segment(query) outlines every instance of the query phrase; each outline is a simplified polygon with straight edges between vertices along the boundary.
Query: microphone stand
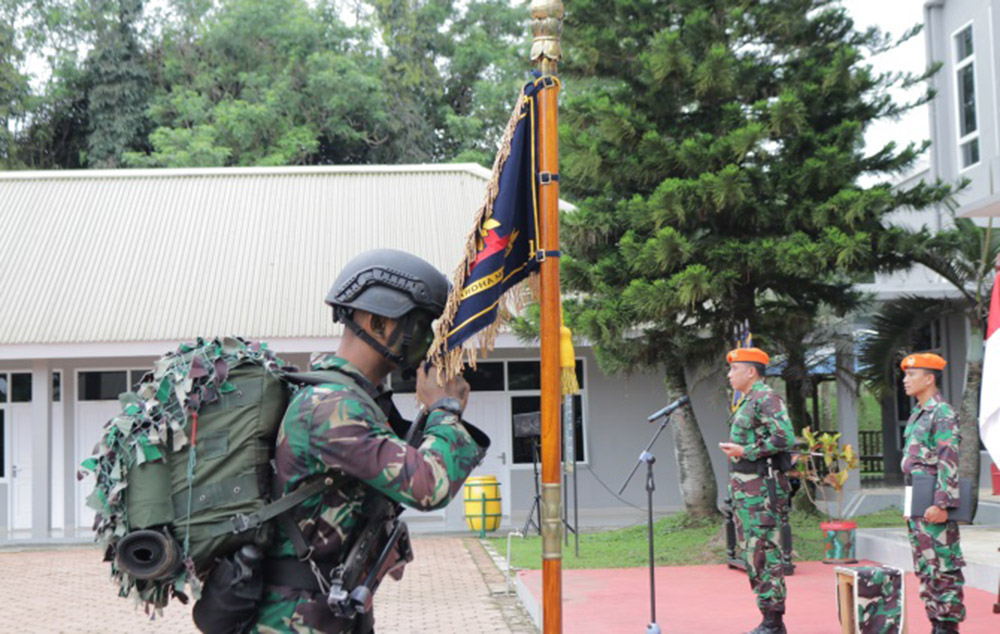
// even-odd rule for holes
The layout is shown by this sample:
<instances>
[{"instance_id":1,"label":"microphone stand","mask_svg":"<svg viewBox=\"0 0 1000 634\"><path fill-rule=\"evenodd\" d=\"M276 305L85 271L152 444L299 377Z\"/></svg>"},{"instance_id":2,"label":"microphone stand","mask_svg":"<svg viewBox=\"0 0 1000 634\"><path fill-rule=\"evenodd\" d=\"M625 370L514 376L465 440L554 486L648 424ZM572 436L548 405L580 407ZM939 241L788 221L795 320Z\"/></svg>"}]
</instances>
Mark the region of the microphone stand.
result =
<instances>
[{"instance_id":1,"label":"microphone stand","mask_svg":"<svg viewBox=\"0 0 1000 634\"><path fill-rule=\"evenodd\" d=\"M651 619L646 631L647 634L661 634L662 630L656 621L655 598L654 538L653 525L653 494L655 487L653 472L653 465L656 459L650 452L657 439L667 426L669 422L669 413L667 413L660 427L638 459L636 464L617 494L621 496L641 464L645 463L647 467L646 486L647 495L649 564L650 582L650 607Z\"/></svg>"}]
</instances>

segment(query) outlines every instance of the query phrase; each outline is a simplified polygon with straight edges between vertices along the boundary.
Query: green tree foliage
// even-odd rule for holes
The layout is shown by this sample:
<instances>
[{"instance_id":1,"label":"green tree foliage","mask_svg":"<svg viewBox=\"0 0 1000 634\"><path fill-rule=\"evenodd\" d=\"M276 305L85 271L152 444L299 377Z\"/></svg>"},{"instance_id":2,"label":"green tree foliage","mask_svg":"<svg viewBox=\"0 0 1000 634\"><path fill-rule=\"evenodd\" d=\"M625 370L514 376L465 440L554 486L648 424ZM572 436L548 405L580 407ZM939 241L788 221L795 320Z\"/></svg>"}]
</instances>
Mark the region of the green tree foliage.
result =
<instances>
[{"instance_id":1,"label":"green tree foliage","mask_svg":"<svg viewBox=\"0 0 1000 634\"><path fill-rule=\"evenodd\" d=\"M379 154L390 158L389 162L428 162L455 159L491 163L496 143L515 100L518 84L527 80L525 9L506 0L483 0L466 4L448 0L372 0L374 23L385 46L385 83L389 91L392 135Z\"/></svg>"},{"instance_id":2,"label":"green tree foliage","mask_svg":"<svg viewBox=\"0 0 1000 634\"><path fill-rule=\"evenodd\" d=\"M266 165L423 162L458 159L488 161L516 94L514 34L522 30L514 9L501 0L484 0L458 9L451 0L358 2L350 27L340 4L324 0L312 6L303 0L225 0L219 3L193 2L177 3L175 21L165 28L158 55L159 75L150 113L156 127L149 139L153 151L127 155L131 165ZM505 100L497 98L498 90L507 90Z\"/></svg>"},{"instance_id":3,"label":"green tree foliage","mask_svg":"<svg viewBox=\"0 0 1000 634\"><path fill-rule=\"evenodd\" d=\"M0 0L23 15L30 14L37 46L49 63L49 77L40 95L28 95L17 41L0 68L1 116L16 122L21 133L0 142L13 146L7 165L38 168L136 166L210 166L477 161L488 165L526 72L526 11L504 0L353 0L173 0L144 7L142 0ZM0 46L9 47L8 41L0 30Z\"/></svg>"},{"instance_id":4,"label":"green tree foliage","mask_svg":"<svg viewBox=\"0 0 1000 634\"><path fill-rule=\"evenodd\" d=\"M90 125L87 96L90 90L90 76L74 62L67 60L55 68L44 93L36 99L30 113L31 121L17 141L17 149L20 165L30 169L78 169L87 167L87 156Z\"/></svg>"},{"instance_id":5,"label":"green tree foliage","mask_svg":"<svg viewBox=\"0 0 1000 634\"><path fill-rule=\"evenodd\" d=\"M678 0L668 3L579 0L567 21L567 98L562 130L564 188L582 203L578 212L566 215L564 276L569 289L587 293L572 312L574 322L597 343L601 361L612 370L654 365L676 370L692 354L714 354L729 344L734 327L747 322L759 342L773 347L794 330L802 337L822 306L842 313L858 305L853 280L903 265L907 234L889 225L885 216L902 205L921 208L945 198L948 188L923 186L897 193L885 182L868 187L857 185L860 176L892 176L910 167L923 147L885 147L866 155L862 135L870 123L903 110L887 96L887 87L922 78L874 74L862 56L892 45L877 29L858 33L843 8L824 0L789 0L772 4L731 0Z\"/></svg>"},{"instance_id":6,"label":"green tree foliage","mask_svg":"<svg viewBox=\"0 0 1000 634\"><path fill-rule=\"evenodd\" d=\"M155 127L149 138L153 151L147 154L131 153L125 157L130 165L165 166L282 165L298 164L364 162L372 149L386 136L385 92L376 72L377 62L351 46L358 33L346 27L324 3L314 10L303 0L226 0L211 9L204 3L183 3L179 18L164 25L162 40L154 54L157 64L156 86L149 112Z\"/></svg>"},{"instance_id":7,"label":"green tree foliage","mask_svg":"<svg viewBox=\"0 0 1000 634\"><path fill-rule=\"evenodd\" d=\"M29 128L27 122L39 105L39 100L32 90L28 67L29 55L37 55L46 42L48 33L45 6L45 0L0 0L0 166L7 169L23 167L25 163L20 146Z\"/></svg>"},{"instance_id":8,"label":"green tree foliage","mask_svg":"<svg viewBox=\"0 0 1000 634\"><path fill-rule=\"evenodd\" d=\"M21 3L14 0L0 0L0 163L9 168L14 166L14 134L10 127L12 122L23 115L29 94L28 78L23 71L24 52L17 39L18 20L20 16Z\"/></svg>"},{"instance_id":9,"label":"green tree foliage","mask_svg":"<svg viewBox=\"0 0 1000 634\"><path fill-rule=\"evenodd\" d=\"M88 115L90 129L87 161L89 166L111 168L119 166L124 154L137 145L139 136L143 129L148 96L149 76L144 64L136 30L142 12L143 0L99 0L92 3L95 43L86 60L86 68L89 76Z\"/></svg>"},{"instance_id":10,"label":"green tree foliage","mask_svg":"<svg viewBox=\"0 0 1000 634\"><path fill-rule=\"evenodd\" d=\"M146 105L144 96L149 83L139 37L142 2L138 0L23 0L21 4L21 17L18 31L32 56L36 72L44 61L49 65L42 90L30 96L30 106L24 110L19 121L15 151L18 166L39 169L117 166L125 149L142 146L141 124Z\"/></svg>"},{"instance_id":11,"label":"green tree foliage","mask_svg":"<svg viewBox=\"0 0 1000 634\"><path fill-rule=\"evenodd\" d=\"M949 196L949 188L938 185L896 191L885 181L911 167L924 146L864 148L863 133L873 121L897 115L911 105L894 104L887 89L927 78L875 73L863 59L895 44L876 29L859 32L840 5L828 0L749 1L744 0L576 0L566 18L565 108L561 124L562 188L580 207L563 217L563 287L578 297L566 307L570 326L594 342L598 361L607 371L628 372L643 368L663 370L673 391L688 390L687 380L701 363L720 364L735 330L748 323L757 343L783 358L790 416L798 430L807 424L806 342L821 315L837 317L855 308L861 299L852 282L905 266L910 235L888 223L887 214L901 207L924 208ZM709 462L704 440L696 429L677 440L678 459L701 466ZM715 505L714 488L703 486L699 495L684 498L688 509ZM860 177L884 179L873 186L858 185Z\"/></svg>"}]
</instances>

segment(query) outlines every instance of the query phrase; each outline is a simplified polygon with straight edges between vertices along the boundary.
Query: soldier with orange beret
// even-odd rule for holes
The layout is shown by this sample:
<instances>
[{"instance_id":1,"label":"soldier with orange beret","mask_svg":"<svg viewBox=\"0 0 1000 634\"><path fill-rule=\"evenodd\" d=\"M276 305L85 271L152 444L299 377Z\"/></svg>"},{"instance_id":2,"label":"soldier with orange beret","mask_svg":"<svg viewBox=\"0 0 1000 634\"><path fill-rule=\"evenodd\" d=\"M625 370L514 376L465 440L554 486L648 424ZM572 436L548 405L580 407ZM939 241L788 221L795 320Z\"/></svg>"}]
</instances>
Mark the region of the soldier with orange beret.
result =
<instances>
[{"instance_id":1,"label":"soldier with orange beret","mask_svg":"<svg viewBox=\"0 0 1000 634\"><path fill-rule=\"evenodd\" d=\"M779 541L779 506L788 502L789 482L782 470L770 464L771 460L789 451L794 442L794 432L782 399L763 379L770 356L760 348L739 348L729 352L727 358L730 368L728 376L732 388L744 395L730 419L730 442L720 444L720 448L730 459L729 496L732 501L738 543L742 550L751 587L757 596L757 604L763 616L762 623L748 634L785 634L784 618L786 590Z\"/></svg>"},{"instance_id":2,"label":"soldier with orange beret","mask_svg":"<svg viewBox=\"0 0 1000 634\"><path fill-rule=\"evenodd\" d=\"M906 518L916 573L920 581L920 595L933 628L932 634L958 633L958 625L964 618L963 592L964 578L961 568L965 564L959 541L959 530L956 522L948 520L947 509L958 506L958 467L960 436L957 417L951 406L942 399L939 388L947 362L941 356L931 353L919 353L906 356L900 365L904 373L903 383L906 394L917 399L904 433L902 469L908 485L913 474L936 476L934 504L927 509L923 517Z\"/></svg>"}]
</instances>

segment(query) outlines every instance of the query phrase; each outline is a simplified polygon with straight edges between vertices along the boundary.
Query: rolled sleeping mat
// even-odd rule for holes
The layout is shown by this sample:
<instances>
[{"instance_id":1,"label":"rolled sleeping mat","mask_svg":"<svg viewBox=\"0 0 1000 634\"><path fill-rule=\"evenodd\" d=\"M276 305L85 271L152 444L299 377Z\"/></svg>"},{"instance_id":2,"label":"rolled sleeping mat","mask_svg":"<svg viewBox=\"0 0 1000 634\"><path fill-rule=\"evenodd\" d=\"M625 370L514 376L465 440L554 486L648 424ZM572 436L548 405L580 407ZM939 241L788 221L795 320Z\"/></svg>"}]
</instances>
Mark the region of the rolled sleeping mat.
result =
<instances>
[{"instance_id":1,"label":"rolled sleeping mat","mask_svg":"<svg viewBox=\"0 0 1000 634\"><path fill-rule=\"evenodd\" d=\"M180 548L176 540L168 534L155 530L140 530L130 532L119 541L117 547L117 560L119 569L137 579L148 580L165 579L175 575L183 565Z\"/></svg>"}]
</instances>

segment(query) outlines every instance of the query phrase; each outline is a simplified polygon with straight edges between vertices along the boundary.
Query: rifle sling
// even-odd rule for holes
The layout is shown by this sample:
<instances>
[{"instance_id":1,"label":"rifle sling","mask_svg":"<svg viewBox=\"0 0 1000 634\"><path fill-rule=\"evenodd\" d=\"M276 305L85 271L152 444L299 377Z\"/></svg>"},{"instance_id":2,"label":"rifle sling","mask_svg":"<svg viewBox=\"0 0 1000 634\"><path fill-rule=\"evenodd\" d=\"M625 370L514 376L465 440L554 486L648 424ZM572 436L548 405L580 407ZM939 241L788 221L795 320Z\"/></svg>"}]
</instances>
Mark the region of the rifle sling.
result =
<instances>
[{"instance_id":1,"label":"rifle sling","mask_svg":"<svg viewBox=\"0 0 1000 634\"><path fill-rule=\"evenodd\" d=\"M299 488L286 496L281 497L260 511L268 511L271 506L277 507L281 503L281 507L276 509L274 515L283 531L291 541L297 557L301 560L306 559L311 553L311 548L307 542L298 524L294 519L290 511L308 498L326 489L334 490L342 485L343 479L339 477L321 477Z\"/></svg>"}]
</instances>

